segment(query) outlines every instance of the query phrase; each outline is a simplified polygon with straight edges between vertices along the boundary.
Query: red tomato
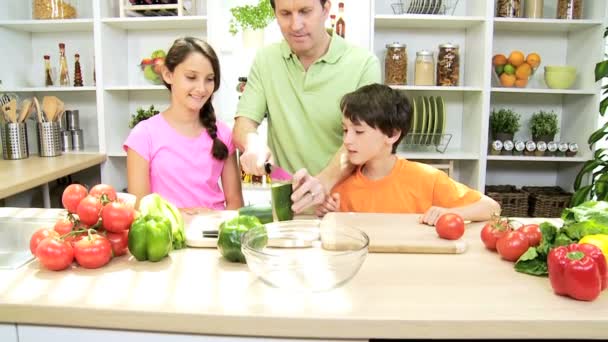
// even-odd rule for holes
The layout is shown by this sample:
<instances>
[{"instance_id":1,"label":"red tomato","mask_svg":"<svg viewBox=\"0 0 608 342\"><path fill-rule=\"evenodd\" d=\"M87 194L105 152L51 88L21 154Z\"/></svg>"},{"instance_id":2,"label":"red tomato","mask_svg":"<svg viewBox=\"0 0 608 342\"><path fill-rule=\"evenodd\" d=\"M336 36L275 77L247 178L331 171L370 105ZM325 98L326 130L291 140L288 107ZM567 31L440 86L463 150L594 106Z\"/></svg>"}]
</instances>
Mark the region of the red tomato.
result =
<instances>
[{"instance_id":1,"label":"red tomato","mask_svg":"<svg viewBox=\"0 0 608 342\"><path fill-rule=\"evenodd\" d=\"M72 231L74 226L73 222L71 221L67 218L62 218L56 222L54 226L54 230L60 235L64 235Z\"/></svg>"},{"instance_id":2,"label":"red tomato","mask_svg":"<svg viewBox=\"0 0 608 342\"><path fill-rule=\"evenodd\" d=\"M129 229L133 221L134 217L134 209L130 207L123 203L117 202L112 202L103 207L102 212L102 220L103 226L107 231L116 233L124 231Z\"/></svg>"},{"instance_id":3,"label":"red tomato","mask_svg":"<svg viewBox=\"0 0 608 342\"><path fill-rule=\"evenodd\" d=\"M40 263L46 268L50 270L57 271L68 268L74 260L74 252L71 245L67 242L63 241L56 237L48 237L41 241L36 250L36 255Z\"/></svg>"},{"instance_id":4,"label":"red tomato","mask_svg":"<svg viewBox=\"0 0 608 342\"><path fill-rule=\"evenodd\" d=\"M36 252L37 248L41 241L49 237L59 237L59 235L55 230L47 228L41 228L39 229L33 233L30 239L30 250L32 254L32 255L36 256Z\"/></svg>"},{"instance_id":5,"label":"red tomato","mask_svg":"<svg viewBox=\"0 0 608 342\"><path fill-rule=\"evenodd\" d=\"M98 222L102 208L102 204L98 198L91 195L87 195L79 204L76 212L81 222L86 225L90 226L94 225Z\"/></svg>"},{"instance_id":6,"label":"red tomato","mask_svg":"<svg viewBox=\"0 0 608 342\"><path fill-rule=\"evenodd\" d=\"M463 236L465 229L463 218L458 215L453 213L446 213L439 217L436 223L436 231L440 238L451 240L456 240Z\"/></svg>"},{"instance_id":7,"label":"red tomato","mask_svg":"<svg viewBox=\"0 0 608 342\"><path fill-rule=\"evenodd\" d=\"M108 263L112 256L112 247L110 242L106 237L96 234L91 234L82 238L74 244L74 256L79 265L85 268L98 268Z\"/></svg>"},{"instance_id":8,"label":"red tomato","mask_svg":"<svg viewBox=\"0 0 608 342\"><path fill-rule=\"evenodd\" d=\"M106 184L99 184L95 186L90 190L89 194L98 198L100 198L105 194L108 198L109 201L115 201L117 198L116 190L111 186Z\"/></svg>"},{"instance_id":9,"label":"red tomato","mask_svg":"<svg viewBox=\"0 0 608 342\"><path fill-rule=\"evenodd\" d=\"M126 254L128 247L128 229L119 233L107 232L105 237L111 242L112 251L114 256L120 256Z\"/></svg>"},{"instance_id":10,"label":"red tomato","mask_svg":"<svg viewBox=\"0 0 608 342\"><path fill-rule=\"evenodd\" d=\"M487 223L481 231L481 239L484 244L488 249L492 250L496 250L496 245L497 241L507 233L513 230L512 229L506 220L494 220Z\"/></svg>"},{"instance_id":11,"label":"red tomato","mask_svg":"<svg viewBox=\"0 0 608 342\"><path fill-rule=\"evenodd\" d=\"M498 252L504 260L513 261L519 260L517 259L528 250L529 246L528 240L524 233L517 230L511 231L506 234L497 241L496 246Z\"/></svg>"},{"instance_id":12,"label":"red tomato","mask_svg":"<svg viewBox=\"0 0 608 342\"><path fill-rule=\"evenodd\" d=\"M518 230L522 231L528 240L529 244L529 246L538 246L540 243L542 238L542 234L541 232L538 224L527 224L529 225L525 225L521 228Z\"/></svg>"},{"instance_id":13,"label":"red tomato","mask_svg":"<svg viewBox=\"0 0 608 342\"><path fill-rule=\"evenodd\" d=\"M83 186L79 184L71 184L63 191L62 198L62 203L64 208L68 210L68 212L72 213L76 213L78 205L79 205L80 201L86 197L88 193L87 189Z\"/></svg>"},{"instance_id":14,"label":"red tomato","mask_svg":"<svg viewBox=\"0 0 608 342\"><path fill-rule=\"evenodd\" d=\"M77 234L68 236L64 238L64 241L68 242L73 247L75 247L75 243L80 240L84 237L87 236L87 233L85 232Z\"/></svg>"}]
</instances>

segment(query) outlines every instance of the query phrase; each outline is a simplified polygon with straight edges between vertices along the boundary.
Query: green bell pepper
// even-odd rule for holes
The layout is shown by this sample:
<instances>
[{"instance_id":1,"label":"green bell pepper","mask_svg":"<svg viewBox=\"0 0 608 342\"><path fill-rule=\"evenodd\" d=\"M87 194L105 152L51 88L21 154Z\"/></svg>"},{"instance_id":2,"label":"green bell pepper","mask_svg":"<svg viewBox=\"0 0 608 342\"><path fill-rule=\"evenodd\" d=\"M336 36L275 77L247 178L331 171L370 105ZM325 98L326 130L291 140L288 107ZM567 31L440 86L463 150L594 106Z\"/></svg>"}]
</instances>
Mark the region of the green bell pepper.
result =
<instances>
[{"instance_id":1,"label":"green bell pepper","mask_svg":"<svg viewBox=\"0 0 608 342\"><path fill-rule=\"evenodd\" d=\"M170 220L162 216L142 215L136 219L129 230L128 239L128 248L131 254L139 261L143 261L148 260L154 262L159 261L168 255L172 248L172 230Z\"/></svg>"},{"instance_id":2,"label":"green bell pepper","mask_svg":"<svg viewBox=\"0 0 608 342\"><path fill-rule=\"evenodd\" d=\"M218 239L217 246L222 256L231 262L238 262L245 263L246 261L244 256L241 251L241 239L243 234L251 229L264 229L263 235L264 239L256 239L256 243L265 244L267 239L265 228L257 217L253 216L242 215L223 222L218 229Z\"/></svg>"},{"instance_id":3,"label":"green bell pepper","mask_svg":"<svg viewBox=\"0 0 608 342\"><path fill-rule=\"evenodd\" d=\"M184 221L182 216L177 207L164 199L160 195L153 193L143 197L140 202L139 209L142 215L151 215L165 217L170 221L172 230L173 245L173 249L180 249L186 247Z\"/></svg>"}]
</instances>

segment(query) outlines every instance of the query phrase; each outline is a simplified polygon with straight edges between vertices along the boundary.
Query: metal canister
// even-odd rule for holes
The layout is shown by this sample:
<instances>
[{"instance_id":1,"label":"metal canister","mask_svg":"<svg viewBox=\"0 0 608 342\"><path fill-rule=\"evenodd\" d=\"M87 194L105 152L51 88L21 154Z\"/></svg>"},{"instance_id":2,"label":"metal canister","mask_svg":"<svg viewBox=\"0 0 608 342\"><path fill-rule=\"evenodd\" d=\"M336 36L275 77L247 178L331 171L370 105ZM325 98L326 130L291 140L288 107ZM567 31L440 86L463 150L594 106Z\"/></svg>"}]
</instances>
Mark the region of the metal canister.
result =
<instances>
[{"instance_id":1,"label":"metal canister","mask_svg":"<svg viewBox=\"0 0 608 342\"><path fill-rule=\"evenodd\" d=\"M557 156L561 156L562 157L566 155L564 154L568 151L569 147L568 143L564 142L560 142L558 145L558 150L556 154Z\"/></svg>"},{"instance_id":2,"label":"metal canister","mask_svg":"<svg viewBox=\"0 0 608 342\"><path fill-rule=\"evenodd\" d=\"M536 144L534 141L530 140L528 140L525 145L524 155L529 156L533 156L536 149Z\"/></svg>"},{"instance_id":3,"label":"metal canister","mask_svg":"<svg viewBox=\"0 0 608 342\"><path fill-rule=\"evenodd\" d=\"M62 151L65 152L70 151L72 148L72 135L70 131L64 130L62 132L61 130L61 135Z\"/></svg>"},{"instance_id":4,"label":"metal canister","mask_svg":"<svg viewBox=\"0 0 608 342\"><path fill-rule=\"evenodd\" d=\"M576 143L570 143L568 146L568 151L565 152L566 156L571 157L575 156L578 152L578 144Z\"/></svg>"},{"instance_id":5,"label":"metal canister","mask_svg":"<svg viewBox=\"0 0 608 342\"><path fill-rule=\"evenodd\" d=\"M512 155L513 153L514 145L513 141L509 140L505 140L503 143L503 149L501 152L502 155Z\"/></svg>"},{"instance_id":6,"label":"metal canister","mask_svg":"<svg viewBox=\"0 0 608 342\"><path fill-rule=\"evenodd\" d=\"M75 130L80 129L79 120L79 111L77 110L66 110L65 116L67 117L67 129L70 130Z\"/></svg>"},{"instance_id":7,"label":"metal canister","mask_svg":"<svg viewBox=\"0 0 608 342\"><path fill-rule=\"evenodd\" d=\"M557 142L553 141L550 141L547 145L547 152L546 150L545 154L551 156L555 156L558 149L558 145Z\"/></svg>"},{"instance_id":8,"label":"metal canister","mask_svg":"<svg viewBox=\"0 0 608 342\"><path fill-rule=\"evenodd\" d=\"M75 151L83 150L84 149L84 145L83 130L81 129L77 129L75 130L71 130L72 144L72 149Z\"/></svg>"},{"instance_id":9,"label":"metal canister","mask_svg":"<svg viewBox=\"0 0 608 342\"><path fill-rule=\"evenodd\" d=\"M502 141L498 140L494 140L491 145L490 148L490 154L493 155L500 155L503 148L503 144Z\"/></svg>"},{"instance_id":10,"label":"metal canister","mask_svg":"<svg viewBox=\"0 0 608 342\"><path fill-rule=\"evenodd\" d=\"M526 145L524 141L518 140L514 143L513 155L520 156L522 155L524 150L525 150Z\"/></svg>"},{"instance_id":11,"label":"metal canister","mask_svg":"<svg viewBox=\"0 0 608 342\"><path fill-rule=\"evenodd\" d=\"M535 144L538 146L536 146L537 148L535 152L535 156L544 156L547 149L547 143L543 141L539 141Z\"/></svg>"}]
</instances>

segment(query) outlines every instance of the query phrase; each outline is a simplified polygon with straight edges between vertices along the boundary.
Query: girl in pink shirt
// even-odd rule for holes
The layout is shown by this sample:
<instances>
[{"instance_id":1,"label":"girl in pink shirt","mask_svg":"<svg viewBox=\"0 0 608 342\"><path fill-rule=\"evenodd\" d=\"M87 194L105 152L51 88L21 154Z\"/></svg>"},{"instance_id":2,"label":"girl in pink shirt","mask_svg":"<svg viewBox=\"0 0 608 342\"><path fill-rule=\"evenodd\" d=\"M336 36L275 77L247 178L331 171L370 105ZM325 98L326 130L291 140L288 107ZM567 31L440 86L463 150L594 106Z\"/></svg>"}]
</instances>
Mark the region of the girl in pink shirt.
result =
<instances>
[{"instance_id":1,"label":"girl in pink shirt","mask_svg":"<svg viewBox=\"0 0 608 342\"><path fill-rule=\"evenodd\" d=\"M180 208L190 211L200 208L206 208L219 210L239 208L243 206L240 172L238 168L230 128L222 122L216 120L216 116L211 102L213 94L220 87L220 72L219 61L212 47L202 40L190 37L176 39L166 57L162 74L164 83L171 93L171 104L165 111L137 124L125 142L123 147L127 153L127 165L128 191L137 196L138 200L150 193L157 193Z\"/></svg>"}]
</instances>

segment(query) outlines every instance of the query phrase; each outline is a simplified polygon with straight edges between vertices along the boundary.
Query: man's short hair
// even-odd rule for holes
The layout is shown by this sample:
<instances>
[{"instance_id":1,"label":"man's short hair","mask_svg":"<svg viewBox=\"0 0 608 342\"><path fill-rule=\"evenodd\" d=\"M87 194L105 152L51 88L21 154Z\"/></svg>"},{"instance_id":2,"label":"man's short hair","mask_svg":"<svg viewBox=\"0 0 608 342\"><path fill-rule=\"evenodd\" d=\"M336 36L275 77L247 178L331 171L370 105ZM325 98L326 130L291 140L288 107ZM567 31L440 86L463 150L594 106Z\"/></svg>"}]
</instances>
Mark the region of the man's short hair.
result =
<instances>
[{"instance_id":1,"label":"man's short hair","mask_svg":"<svg viewBox=\"0 0 608 342\"><path fill-rule=\"evenodd\" d=\"M274 11L275 9L276 11L275 4L275 0L269 0L271 5ZM328 0L320 0L321 5L324 6L327 1Z\"/></svg>"}]
</instances>

